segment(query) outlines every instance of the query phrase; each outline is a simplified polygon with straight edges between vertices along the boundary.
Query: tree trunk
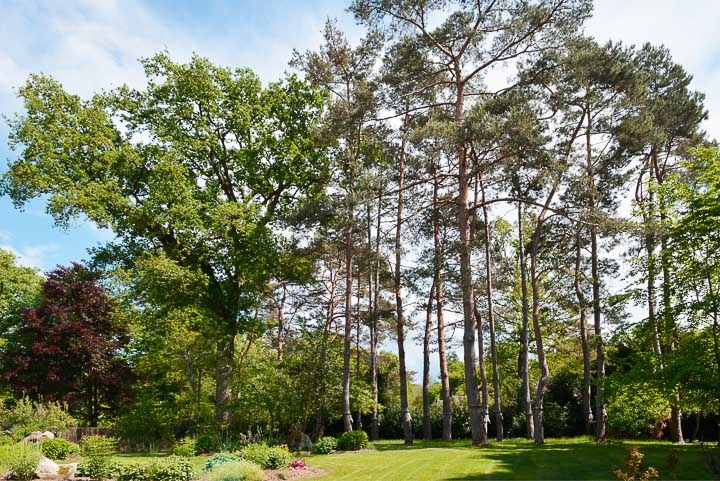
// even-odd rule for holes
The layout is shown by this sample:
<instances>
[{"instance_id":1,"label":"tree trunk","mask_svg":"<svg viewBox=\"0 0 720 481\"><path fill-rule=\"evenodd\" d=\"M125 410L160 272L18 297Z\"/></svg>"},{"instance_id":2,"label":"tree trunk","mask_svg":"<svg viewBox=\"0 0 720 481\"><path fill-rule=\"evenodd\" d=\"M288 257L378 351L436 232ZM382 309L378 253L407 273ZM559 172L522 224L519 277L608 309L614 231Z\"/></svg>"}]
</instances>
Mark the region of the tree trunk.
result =
<instances>
[{"instance_id":1,"label":"tree trunk","mask_svg":"<svg viewBox=\"0 0 720 481\"><path fill-rule=\"evenodd\" d=\"M345 433L353 429L353 421L350 404L350 374L352 323L352 300L353 278L353 225L354 221L353 206L351 198L348 202L348 222L346 227L345 252L346 287L345 292L345 319L343 361L343 387L342 391L343 401L343 424ZM352 197L352 192L347 194Z\"/></svg>"},{"instance_id":2,"label":"tree trunk","mask_svg":"<svg viewBox=\"0 0 720 481\"><path fill-rule=\"evenodd\" d=\"M361 379L361 353L360 349L361 331L361 312L360 307L361 291L360 274L357 278L356 307L356 380L358 383ZM357 424L355 429L362 430L362 413L360 405L358 405L357 418Z\"/></svg>"},{"instance_id":3,"label":"tree trunk","mask_svg":"<svg viewBox=\"0 0 720 481\"><path fill-rule=\"evenodd\" d=\"M592 425L593 417L591 403L591 368L590 347L588 338L587 319L587 302L581 286L581 250L580 239L581 237L580 226L576 233L576 253L574 279L574 284L576 296L578 303L580 322L580 336L583 355L583 382L582 389L583 417L586 434L591 435L593 426Z\"/></svg>"},{"instance_id":4,"label":"tree trunk","mask_svg":"<svg viewBox=\"0 0 720 481\"><path fill-rule=\"evenodd\" d=\"M488 213L484 186L481 179L478 180L480 185L484 225L484 234L486 265L486 290L488 306L488 324L490 336L493 376L496 434L497 441L503 441L504 436L503 429L503 421L498 364L495 326L494 315L493 291L492 268L491 239Z\"/></svg>"},{"instance_id":5,"label":"tree trunk","mask_svg":"<svg viewBox=\"0 0 720 481\"><path fill-rule=\"evenodd\" d=\"M215 394L215 418L218 423L228 423L230 419L229 403L231 399L232 395L231 387L234 362L234 335L226 334L217 339L217 355L215 367L215 381L216 385Z\"/></svg>"},{"instance_id":6,"label":"tree trunk","mask_svg":"<svg viewBox=\"0 0 720 481\"><path fill-rule=\"evenodd\" d=\"M423 404L423 439L428 440L432 440L432 432L430 410L430 344L432 329L432 310L435 287L433 283L430 290L426 312L426 319L423 343L423 382L422 386Z\"/></svg>"},{"instance_id":7,"label":"tree trunk","mask_svg":"<svg viewBox=\"0 0 720 481\"><path fill-rule=\"evenodd\" d=\"M485 360L482 318L476 303L474 307L475 312L476 324L478 339L478 358L481 387L481 413L482 419L479 444L482 445L488 444L488 426L489 420L488 411L489 399Z\"/></svg>"},{"instance_id":8,"label":"tree trunk","mask_svg":"<svg viewBox=\"0 0 720 481\"><path fill-rule=\"evenodd\" d=\"M279 361L283 361L284 338L286 329L284 315L284 308L286 300L287 292L287 284L283 282L282 285L282 296L277 308L278 331L277 340L277 356Z\"/></svg>"},{"instance_id":9,"label":"tree trunk","mask_svg":"<svg viewBox=\"0 0 720 481\"><path fill-rule=\"evenodd\" d=\"M373 393L373 410L371 416L371 438L375 440L379 439L379 420L378 411L379 393L377 373L377 348L378 340L377 325L379 313L380 269L380 247L381 225L382 199L382 195L380 195L378 201L378 214L376 226L375 261L375 288L373 298L373 302L371 346L371 378Z\"/></svg>"},{"instance_id":10,"label":"tree trunk","mask_svg":"<svg viewBox=\"0 0 720 481\"><path fill-rule=\"evenodd\" d=\"M404 319L401 280L401 234L403 207L404 181L404 170L406 139L406 132L409 116L406 112L403 124L403 130L398 168L398 200L395 239L395 266L394 285L396 304L396 329L398 349L399 367L400 396L404 441L407 446L413 443L412 421L409 408L407 389L407 378L404 339Z\"/></svg>"},{"instance_id":11,"label":"tree trunk","mask_svg":"<svg viewBox=\"0 0 720 481\"><path fill-rule=\"evenodd\" d=\"M442 439L446 441L452 440L452 404L450 392L449 377L447 362L446 343L445 335L442 278L442 246L440 241L439 202L439 180L436 172L434 177L433 204L434 211L433 215L434 231L434 283L436 290L436 312L438 328L438 340L439 360L441 380L441 388L443 407L443 424Z\"/></svg>"},{"instance_id":12,"label":"tree trunk","mask_svg":"<svg viewBox=\"0 0 720 481\"><path fill-rule=\"evenodd\" d=\"M537 271L538 245L539 239L535 238L533 242L533 247L531 250L531 273L530 273L532 289L532 316L534 335L536 343L538 362L541 372L537 385L534 406L534 443L539 445L544 444L544 397L546 388L550 373L545 356L540 320L540 300L539 277Z\"/></svg>"},{"instance_id":13,"label":"tree trunk","mask_svg":"<svg viewBox=\"0 0 720 481\"><path fill-rule=\"evenodd\" d=\"M597 226L594 220L590 225L592 290L593 298L592 302L594 323L594 341L596 348L596 384L595 407L595 437L596 441L604 440L606 428L605 391L605 356L601 325L601 304L598 239ZM592 218L595 217L596 202L595 197L595 184L591 138L592 132L592 115L588 104L587 109L586 152L586 162L588 197L588 208Z\"/></svg>"},{"instance_id":14,"label":"tree trunk","mask_svg":"<svg viewBox=\"0 0 720 481\"><path fill-rule=\"evenodd\" d=\"M520 370L521 386L521 399L522 409L526 418L526 435L528 439L534 439L534 421L530 389L529 366L529 307L525 253L526 248L523 236L522 202L518 202L518 229L519 259L521 279L522 313L521 346ZM519 185L516 191L520 192Z\"/></svg>"}]
</instances>

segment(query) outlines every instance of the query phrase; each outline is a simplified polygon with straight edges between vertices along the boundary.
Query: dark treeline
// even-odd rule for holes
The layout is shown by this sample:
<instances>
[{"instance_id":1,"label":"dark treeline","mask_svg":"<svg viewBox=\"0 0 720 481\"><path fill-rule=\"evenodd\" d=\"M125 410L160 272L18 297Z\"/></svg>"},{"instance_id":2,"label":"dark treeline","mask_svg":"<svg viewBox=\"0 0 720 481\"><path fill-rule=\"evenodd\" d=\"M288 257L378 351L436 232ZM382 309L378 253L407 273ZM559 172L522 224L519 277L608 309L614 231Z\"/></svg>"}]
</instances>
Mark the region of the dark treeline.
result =
<instances>
[{"instance_id":1,"label":"dark treeline","mask_svg":"<svg viewBox=\"0 0 720 481\"><path fill-rule=\"evenodd\" d=\"M179 65L165 52L143 61L149 83L142 91L122 87L81 100L50 77L34 74L18 92L26 110L11 120L11 144L18 152L2 178L1 191L19 205L41 195L60 227L79 215L115 232L115 240L93 251L87 270L101 273L124 344L106 352L132 373L129 392L112 391L88 413L76 392L40 390L16 363L20 352L33 363L17 327L43 313L54 300L46 284L35 299L16 295L2 314L7 339L2 371L10 393L70 401L71 411L92 424L109 423L131 444L209 431L283 436L304 431L315 437L364 428L372 438L471 438L475 445L522 435L542 444L546 436L668 437L674 441L716 436L720 402L720 273L717 244L720 157L700 126L707 114L688 74L663 46L600 43L582 33L582 24L593 13L591 0L480 0L476 2L356 0L348 7L366 34L353 45L333 21L327 21L318 50L293 53L287 78L266 86L249 70L222 68L199 56ZM405 351L412 342L423 345L423 369L414 385ZM431 365L440 365L439 379L431 377Z\"/></svg>"}]
</instances>

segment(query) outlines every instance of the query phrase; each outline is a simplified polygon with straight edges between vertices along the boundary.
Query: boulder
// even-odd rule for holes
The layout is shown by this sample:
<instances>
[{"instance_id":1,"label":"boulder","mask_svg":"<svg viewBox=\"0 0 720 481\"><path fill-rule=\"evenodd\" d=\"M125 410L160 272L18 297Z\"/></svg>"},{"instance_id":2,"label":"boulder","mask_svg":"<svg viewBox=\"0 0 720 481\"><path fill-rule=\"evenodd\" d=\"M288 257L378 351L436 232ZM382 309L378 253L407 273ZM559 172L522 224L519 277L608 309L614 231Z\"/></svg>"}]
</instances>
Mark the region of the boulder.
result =
<instances>
[{"instance_id":1,"label":"boulder","mask_svg":"<svg viewBox=\"0 0 720 481\"><path fill-rule=\"evenodd\" d=\"M73 479L76 472L78 463L75 463L59 465L53 461L46 457L42 457L37 469L36 474L39 479L55 479L59 478L66 479Z\"/></svg>"},{"instance_id":2,"label":"boulder","mask_svg":"<svg viewBox=\"0 0 720 481\"><path fill-rule=\"evenodd\" d=\"M299 446L302 451L311 451L313 446L313 444L311 438L307 434L303 433L302 432L301 439L300 446Z\"/></svg>"},{"instance_id":3,"label":"boulder","mask_svg":"<svg viewBox=\"0 0 720 481\"><path fill-rule=\"evenodd\" d=\"M30 442L37 443L45 439L51 439L55 437L53 433L48 431L42 432L37 431L31 433L22 440L24 442Z\"/></svg>"}]
</instances>

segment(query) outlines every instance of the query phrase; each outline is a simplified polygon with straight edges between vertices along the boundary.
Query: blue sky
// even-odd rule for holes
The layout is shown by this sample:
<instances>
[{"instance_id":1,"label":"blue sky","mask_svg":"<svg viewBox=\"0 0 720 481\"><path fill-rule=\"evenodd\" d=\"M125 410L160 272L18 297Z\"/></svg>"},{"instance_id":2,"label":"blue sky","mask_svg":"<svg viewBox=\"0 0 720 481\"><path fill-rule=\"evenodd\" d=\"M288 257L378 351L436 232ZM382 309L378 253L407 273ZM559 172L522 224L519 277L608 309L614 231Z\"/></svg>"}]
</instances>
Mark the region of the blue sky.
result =
<instances>
[{"instance_id":1,"label":"blue sky","mask_svg":"<svg viewBox=\"0 0 720 481\"><path fill-rule=\"evenodd\" d=\"M143 75L137 60L167 48L175 60L185 60L194 51L221 65L251 68L266 81L275 80L288 70L287 63L293 50L315 49L320 45L322 25L327 17L336 18L351 39L357 39L363 34L345 11L346 2L341 0L189 1L165 0L75 0L57 1L3 0L0 24L0 114L11 115L21 109L12 89L22 84L29 73L40 72L54 76L71 92L84 96L125 83L139 88L143 83ZM668 45L675 59L695 77L694 88L705 92L711 117L705 127L712 137L720 139L720 123L714 115L720 116L720 36L715 32L720 21L720 7L715 0L596 0L595 15L585 29L600 41L619 40L629 43L649 42ZM0 246L15 252L22 264L46 270L88 257L86 249L111 239L112 235L81 219L65 231L55 228L41 201L31 202L23 212L16 210L8 199L0 197ZM0 120L0 173L6 169L7 160L13 156L7 145L7 125ZM412 345L408 350L410 369L421 371L420 347Z\"/></svg>"}]
</instances>

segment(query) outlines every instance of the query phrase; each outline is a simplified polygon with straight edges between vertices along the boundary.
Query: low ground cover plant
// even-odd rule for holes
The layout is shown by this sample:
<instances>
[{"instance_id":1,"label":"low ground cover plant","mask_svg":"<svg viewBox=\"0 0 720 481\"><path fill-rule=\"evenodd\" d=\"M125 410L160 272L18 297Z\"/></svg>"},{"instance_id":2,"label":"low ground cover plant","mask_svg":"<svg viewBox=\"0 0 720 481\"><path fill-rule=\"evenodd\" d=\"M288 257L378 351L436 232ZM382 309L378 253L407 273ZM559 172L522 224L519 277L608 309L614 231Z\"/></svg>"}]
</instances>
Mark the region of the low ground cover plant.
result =
<instances>
[{"instance_id":1,"label":"low ground cover plant","mask_svg":"<svg viewBox=\"0 0 720 481\"><path fill-rule=\"evenodd\" d=\"M3 474L9 479L15 479L21 481L28 481L35 478L35 473L42 455L39 450L35 445L24 443L17 443L0 446L0 465L4 471Z\"/></svg>"},{"instance_id":2,"label":"low ground cover plant","mask_svg":"<svg viewBox=\"0 0 720 481\"><path fill-rule=\"evenodd\" d=\"M243 459L259 465L264 469L277 469L286 467L292 462L294 458L292 454L285 445L272 446L268 446L264 444L249 444L241 449L238 454Z\"/></svg>"},{"instance_id":3,"label":"low ground cover plant","mask_svg":"<svg viewBox=\"0 0 720 481\"><path fill-rule=\"evenodd\" d=\"M63 460L70 456L79 452L79 446L76 444L62 438L44 439L40 444L40 452L46 457L55 460Z\"/></svg>"}]
</instances>

